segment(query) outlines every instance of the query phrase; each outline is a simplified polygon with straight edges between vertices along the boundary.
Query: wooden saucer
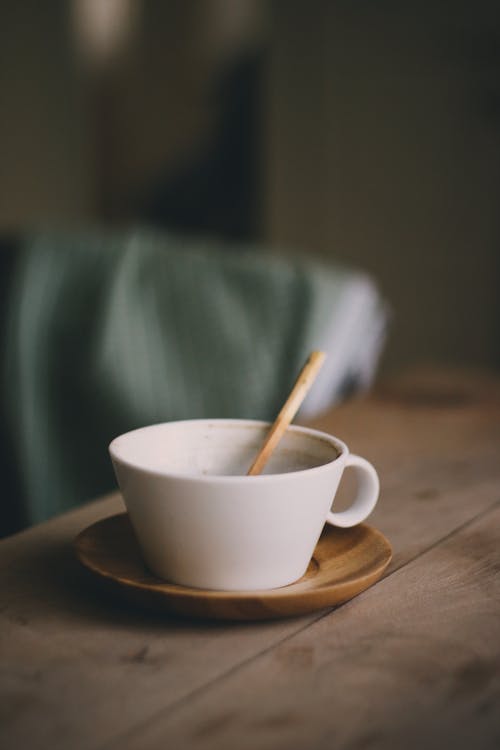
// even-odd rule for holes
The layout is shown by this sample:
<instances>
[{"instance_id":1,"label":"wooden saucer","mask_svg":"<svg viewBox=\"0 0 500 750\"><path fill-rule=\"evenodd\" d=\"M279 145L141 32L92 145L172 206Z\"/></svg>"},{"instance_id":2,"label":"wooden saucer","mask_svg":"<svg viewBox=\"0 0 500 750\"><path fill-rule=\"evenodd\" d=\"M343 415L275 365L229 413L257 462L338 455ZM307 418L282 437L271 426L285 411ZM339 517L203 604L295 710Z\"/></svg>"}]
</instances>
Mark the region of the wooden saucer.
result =
<instances>
[{"instance_id":1,"label":"wooden saucer","mask_svg":"<svg viewBox=\"0 0 500 750\"><path fill-rule=\"evenodd\" d=\"M134 603L150 608L191 617L237 620L259 620L301 615L345 602L378 581L391 559L392 553L390 545L381 532L365 524L346 529L326 525L305 575L300 580L283 588L250 592L219 591L190 588L168 583L151 574L144 563L127 514L118 514L100 521L88 527L77 536L74 542L77 556L81 563L108 586Z\"/></svg>"}]
</instances>

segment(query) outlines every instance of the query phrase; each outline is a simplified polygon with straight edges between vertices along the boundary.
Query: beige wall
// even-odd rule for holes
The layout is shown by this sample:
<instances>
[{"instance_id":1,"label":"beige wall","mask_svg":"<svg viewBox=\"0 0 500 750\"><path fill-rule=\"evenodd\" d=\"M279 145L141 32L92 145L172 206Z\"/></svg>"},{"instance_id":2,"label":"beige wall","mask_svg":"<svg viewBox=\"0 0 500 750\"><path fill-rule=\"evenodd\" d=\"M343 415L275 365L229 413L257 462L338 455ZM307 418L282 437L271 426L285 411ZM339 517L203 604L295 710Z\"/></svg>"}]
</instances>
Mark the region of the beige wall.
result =
<instances>
[{"instance_id":1,"label":"beige wall","mask_svg":"<svg viewBox=\"0 0 500 750\"><path fill-rule=\"evenodd\" d=\"M92 162L88 137L88 126L83 87L71 53L67 19L69 4L64 0L41 2L37 0L0 2L0 228L4 230L31 224L78 220L91 216L93 206L92 189Z\"/></svg>"},{"instance_id":2,"label":"beige wall","mask_svg":"<svg viewBox=\"0 0 500 750\"><path fill-rule=\"evenodd\" d=\"M292 245L367 269L377 277L395 312L385 363L389 367L423 359L499 364L500 315L499 274L500 116L488 117L488 106L500 97L500 51L492 52L492 33L500 31L492 4L429 3L428 12L418 4L373 3L292 2L274 4L274 43L268 83L265 126L267 133L267 237L274 243Z\"/></svg>"},{"instance_id":3,"label":"beige wall","mask_svg":"<svg viewBox=\"0 0 500 750\"><path fill-rule=\"evenodd\" d=\"M211 88L217 69L239 50L254 43L263 23L260 4L249 0L185 0L123 0L115 5L130 17L127 32L115 48L107 49L102 44L110 34L100 31L100 44L91 44L89 24L99 0L26 0L0 3L0 170L0 228L83 220L127 220L133 214L137 197L159 174L176 167L204 145L217 121Z\"/></svg>"},{"instance_id":4,"label":"beige wall","mask_svg":"<svg viewBox=\"0 0 500 750\"><path fill-rule=\"evenodd\" d=\"M226 18L225 0L198 2L138 2L137 29L125 57L102 76L77 62L68 0L0 2L0 230L20 226L128 217L136 192L151 180L159 163L163 169L200 145L218 116L210 108L207 84L220 60L262 32L267 11L272 11L267 82L262 111L263 173L260 201L265 217L265 240L359 266L375 275L395 311L386 359L387 368L425 358L499 365L499 244L498 197L500 190L500 69L498 5L487 1L422 3L295 1L265 3L237 0L238 13Z\"/></svg>"}]
</instances>

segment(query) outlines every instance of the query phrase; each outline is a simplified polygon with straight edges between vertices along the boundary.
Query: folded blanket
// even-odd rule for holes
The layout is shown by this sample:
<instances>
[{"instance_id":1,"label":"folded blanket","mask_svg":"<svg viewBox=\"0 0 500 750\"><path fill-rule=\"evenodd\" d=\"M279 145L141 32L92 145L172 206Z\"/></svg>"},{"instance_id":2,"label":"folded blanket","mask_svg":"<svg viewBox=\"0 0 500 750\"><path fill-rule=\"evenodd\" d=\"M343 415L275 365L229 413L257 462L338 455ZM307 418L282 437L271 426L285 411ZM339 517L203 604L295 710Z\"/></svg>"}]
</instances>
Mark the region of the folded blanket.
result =
<instances>
[{"instance_id":1,"label":"folded blanket","mask_svg":"<svg viewBox=\"0 0 500 750\"><path fill-rule=\"evenodd\" d=\"M23 502L29 522L38 522L115 486L106 446L115 435L145 424L170 420L211 417L273 419L310 350L325 349L330 356L303 408L307 417L331 405L347 387L368 385L378 360L385 320L384 306L371 280L347 269L319 266L304 259L285 260L253 247L236 253L224 246L141 229L122 233L87 232L26 237L9 299L5 358L8 429L16 461L21 468Z\"/></svg>"}]
</instances>

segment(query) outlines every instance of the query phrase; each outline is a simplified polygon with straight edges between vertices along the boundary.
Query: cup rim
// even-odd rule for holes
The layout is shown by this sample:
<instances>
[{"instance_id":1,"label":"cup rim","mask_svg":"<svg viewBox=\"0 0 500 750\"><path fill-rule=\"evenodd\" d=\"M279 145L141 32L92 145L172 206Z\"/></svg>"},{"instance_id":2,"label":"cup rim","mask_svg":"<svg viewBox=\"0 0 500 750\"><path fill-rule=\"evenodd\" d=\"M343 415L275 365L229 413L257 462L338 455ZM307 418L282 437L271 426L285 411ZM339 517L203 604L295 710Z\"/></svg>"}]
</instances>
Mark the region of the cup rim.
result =
<instances>
[{"instance_id":1,"label":"cup rim","mask_svg":"<svg viewBox=\"0 0 500 750\"><path fill-rule=\"evenodd\" d=\"M129 435L165 425L192 424L217 424L266 426L270 427L272 423L264 420L213 418L178 420L150 424L128 431L117 436L109 443L108 450L113 462L154 477L170 478L186 482L203 483L209 482L220 483L238 483L242 481L263 482L292 480L304 475L313 475L326 471L336 462L350 453L346 444L335 436L319 430L299 425L290 425L287 430L324 441L337 450L337 455L332 460L314 467L279 473L254 475L192 475L180 472L154 469L124 458L118 454L116 444L120 439Z\"/></svg>"}]
</instances>

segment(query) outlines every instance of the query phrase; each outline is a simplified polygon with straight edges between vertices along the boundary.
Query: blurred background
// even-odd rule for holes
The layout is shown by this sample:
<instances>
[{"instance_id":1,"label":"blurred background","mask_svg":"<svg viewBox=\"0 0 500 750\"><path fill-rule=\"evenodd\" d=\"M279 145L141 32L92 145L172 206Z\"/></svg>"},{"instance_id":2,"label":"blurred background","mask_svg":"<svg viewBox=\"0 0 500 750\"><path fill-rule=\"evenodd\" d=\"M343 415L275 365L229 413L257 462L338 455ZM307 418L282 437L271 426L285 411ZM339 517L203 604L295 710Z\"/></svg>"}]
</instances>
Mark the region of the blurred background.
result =
<instances>
[{"instance_id":1,"label":"blurred background","mask_svg":"<svg viewBox=\"0 0 500 750\"><path fill-rule=\"evenodd\" d=\"M148 224L242 240L256 240L277 248L290 248L364 269L375 276L394 313L382 367L386 371L423 361L499 367L500 361L500 230L498 202L500 189L500 5L486 0L421 2L266 0L49 0L0 3L0 233L11 234L27 227Z\"/></svg>"}]
</instances>

